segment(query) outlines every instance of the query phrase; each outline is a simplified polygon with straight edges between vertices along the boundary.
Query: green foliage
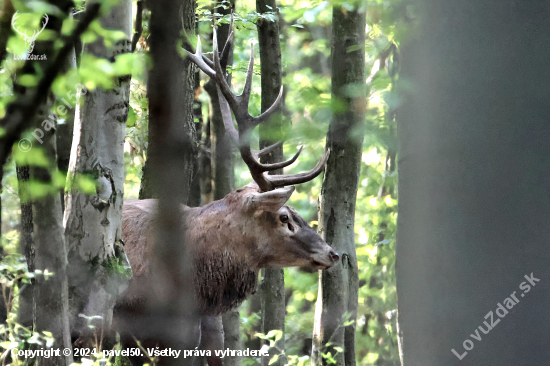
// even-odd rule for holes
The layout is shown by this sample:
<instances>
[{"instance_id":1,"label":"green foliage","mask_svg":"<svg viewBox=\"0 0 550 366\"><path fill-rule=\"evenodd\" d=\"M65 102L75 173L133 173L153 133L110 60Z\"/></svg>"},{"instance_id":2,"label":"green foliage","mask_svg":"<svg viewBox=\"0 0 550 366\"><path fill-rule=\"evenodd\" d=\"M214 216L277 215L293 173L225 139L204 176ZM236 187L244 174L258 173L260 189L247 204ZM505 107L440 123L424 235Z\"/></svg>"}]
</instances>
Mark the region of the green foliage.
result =
<instances>
[{"instance_id":1,"label":"green foliage","mask_svg":"<svg viewBox=\"0 0 550 366\"><path fill-rule=\"evenodd\" d=\"M242 90L250 49L250 41L257 42L256 23L278 17L284 19L281 36L285 91L284 148L286 155L294 153L300 144L304 149L299 161L287 169L286 173L296 173L313 168L324 149L325 139L334 108L339 104L331 99L331 38L332 6L337 5L350 12L358 4L367 10L366 69L368 89L368 103L355 221L356 246L360 280L356 349L357 364L366 365L398 365L396 329L395 245L397 206L397 180L393 113L400 101L393 92L398 64L389 50L400 45L406 28L405 12L400 0L278 0L279 8L264 14L257 14L254 0L237 0L234 64L230 68L235 91ZM58 108L64 99L74 107L82 101L75 87L79 83L88 88L112 88L117 77L131 75L130 105L124 154L126 172L124 199L137 198L146 154L149 110L145 84L148 65L146 56L148 27L145 21L143 35L136 53L117 57L115 63L88 55L82 55L79 70L70 71L56 79L52 89L57 98L54 109L62 121L63 115ZM285 282L291 296L288 300L284 355L291 365L303 366L309 364L315 304L318 291L318 274L293 268L285 271ZM7 104L13 100L13 79L16 73L19 83L33 87L44 72L38 64L34 73L22 74L21 69L23 62L11 56L24 53L25 45L21 37L15 34L10 37L7 48L10 54L3 63L0 73L0 117L5 116ZM14 160L5 167L2 195L2 247L11 254L16 251L18 240L17 227L20 215ZM290 202L313 227L317 227L317 202L322 182L320 178L298 186ZM230 22L228 16L222 17L210 0L198 0L199 31L205 52L211 49L211 25ZM10 278L22 277L16 281L7 280L16 295L20 286L35 274L25 274L23 259L12 254L0 264L0 271L11 271ZM245 315L243 310L241 317L242 338L259 337L271 344L280 339L282 333L255 334L255 326L260 320L260 314ZM27 153L14 148L13 159L19 163L42 167L52 166L42 149L35 144ZM22 342L47 341L47 335L30 333L12 322L9 330L2 328L2 342ZM51 185L30 181L29 189L33 197L59 193L65 182L65 176L56 174ZM88 42L103 37L108 46L120 39L121 33L103 29L96 20L83 37ZM250 110L251 115L260 115L259 49L255 46L256 58ZM96 189L95 176L91 173L69 178L70 189L76 188L92 195ZM47 4L40 1L27 3L29 16L22 20L26 26L38 26ZM236 187L250 183L250 172L238 157L235 169ZM334 362L334 354L343 351L340 345L332 344L321 353L329 363ZM75 28L75 21L68 17L63 24L62 34L67 35ZM115 272L126 274L123 263L118 262L105 265ZM206 116L209 98L204 91L200 96ZM350 96L355 96L358 88L352 85L345 89ZM101 359L81 360L81 364L100 364ZM350 326L353 319L341 318L341 327ZM252 135L253 147L258 148L258 135L256 130ZM244 359L242 365L259 363L258 359ZM15 294L10 314L17 310L17 302ZM54 39L54 47L58 50L62 43L61 39ZM39 40L53 36L45 31ZM34 141L29 130L24 136ZM13 343L0 343L5 349Z\"/></svg>"},{"instance_id":2,"label":"green foliage","mask_svg":"<svg viewBox=\"0 0 550 366\"><path fill-rule=\"evenodd\" d=\"M0 364L4 364L6 359L13 349L24 350L34 346L45 347L51 347L54 341L51 332L38 332L29 327L20 324L17 320L17 311L19 307L19 295L23 288L33 279L39 276L43 276L46 280L54 274L48 271L35 270L34 272L29 272L25 258L14 251L15 245L12 245L18 240L11 231L3 240L4 249L9 253L3 257L0 263L0 287L2 300L6 306L7 313L6 324L0 324ZM26 364L26 358L12 355L12 365L17 366Z\"/></svg>"},{"instance_id":3,"label":"green foliage","mask_svg":"<svg viewBox=\"0 0 550 366\"><path fill-rule=\"evenodd\" d=\"M399 365L395 319L397 304L395 281L395 243L397 204L397 175L386 161L388 156L395 167L395 129L392 112L397 107L398 101L393 92L396 65L391 54L380 62L381 55L400 40L399 26L403 21L394 13L400 6L399 1L361 1L367 8L366 68L369 104L365 123L366 131L358 193L355 225L360 284L356 342L357 364L372 365ZM282 48L288 129L284 150L291 154L297 145L304 144L305 148L299 161L287 170L295 173L311 168L322 153L324 141L334 106L331 101L330 50L328 27L332 20L332 1L281 1L280 12L287 25L282 34ZM318 284L317 274L304 273L297 269L287 269L285 273L285 285L293 291L287 307L286 328L286 353L290 364L301 365L310 362L307 347L311 339ZM298 186L290 202L315 228L317 201L322 180L317 180ZM244 78L242 69L248 58L248 41L257 35L239 27L236 36L236 48L233 84L238 92ZM238 162L236 169L236 186L244 185L250 181L250 175L244 166ZM252 10L254 5L252 1L237 1L238 12ZM353 2L338 1L340 5L349 11ZM330 364L334 355L327 350L322 353ZM258 99L252 99L251 113L257 112ZM259 81L254 79L253 92L259 94ZM356 88L348 86L348 94L354 97ZM332 352L342 350L339 346L333 345ZM342 327L349 320L343 320Z\"/></svg>"}]
</instances>

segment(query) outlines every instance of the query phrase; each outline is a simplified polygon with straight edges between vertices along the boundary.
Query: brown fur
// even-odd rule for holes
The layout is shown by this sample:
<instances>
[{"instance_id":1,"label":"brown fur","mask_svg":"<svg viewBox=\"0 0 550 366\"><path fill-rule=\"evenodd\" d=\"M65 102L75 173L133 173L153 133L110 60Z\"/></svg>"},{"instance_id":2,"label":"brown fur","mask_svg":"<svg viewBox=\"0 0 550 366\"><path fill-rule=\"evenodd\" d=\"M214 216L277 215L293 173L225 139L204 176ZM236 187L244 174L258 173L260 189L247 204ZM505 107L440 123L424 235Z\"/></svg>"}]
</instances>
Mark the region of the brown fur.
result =
<instances>
[{"instance_id":1,"label":"brown fur","mask_svg":"<svg viewBox=\"0 0 550 366\"><path fill-rule=\"evenodd\" d=\"M307 265L311 263L311 251L328 255L330 248L301 218L297 219L295 211L286 206L281 209L293 218L294 232L285 232L286 226L279 221L279 213L268 212L258 209L250 211L247 204L252 196L257 198L258 188L254 186L247 186L229 194L223 199L198 208L182 207L182 216L185 227L185 237L183 241L193 258L196 304L201 315L216 315L221 314L239 305L247 296L255 291L259 268L274 265L286 266ZM155 200L125 201L123 209L123 239L125 243L125 249L134 273L134 279L121 303L127 305L138 302L144 298L149 267L152 261L153 249L153 230L157 204ZM330 260L326 266L333 265Z\"/></svg>"}]
</instances>

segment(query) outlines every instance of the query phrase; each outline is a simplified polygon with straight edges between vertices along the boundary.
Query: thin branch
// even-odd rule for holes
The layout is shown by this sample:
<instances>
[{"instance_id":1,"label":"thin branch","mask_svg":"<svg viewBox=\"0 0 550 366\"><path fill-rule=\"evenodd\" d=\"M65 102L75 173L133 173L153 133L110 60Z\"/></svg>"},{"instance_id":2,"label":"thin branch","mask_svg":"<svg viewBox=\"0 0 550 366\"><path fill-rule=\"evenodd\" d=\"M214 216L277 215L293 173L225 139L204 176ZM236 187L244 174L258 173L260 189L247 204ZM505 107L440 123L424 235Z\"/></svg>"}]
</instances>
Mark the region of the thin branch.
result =
<instances>
[{"instance_id":1,"label":"thin branch","mask_svg":"<svg viewBox=\"0 0 550 366\"><path fill-rule=\"evenodd\" d=\"M71 35L65 39L64 45L60 50L54 61L50 64L46 70L43 78L39 82L33 95L29 97L22 96L8 106L6 116L0 120L0 125L4 130L4 134L0 140L0 169L4 166L12 146L25 130L29 128L39 107L47 95L55 79L61 72L64 68L65 62L70 53L74 48L74 43L79 40L81 36L91 23L95 19L99 16L100 4L96 3L90 6L81 22L77 26Z\"/></svg>"}]
</instances>

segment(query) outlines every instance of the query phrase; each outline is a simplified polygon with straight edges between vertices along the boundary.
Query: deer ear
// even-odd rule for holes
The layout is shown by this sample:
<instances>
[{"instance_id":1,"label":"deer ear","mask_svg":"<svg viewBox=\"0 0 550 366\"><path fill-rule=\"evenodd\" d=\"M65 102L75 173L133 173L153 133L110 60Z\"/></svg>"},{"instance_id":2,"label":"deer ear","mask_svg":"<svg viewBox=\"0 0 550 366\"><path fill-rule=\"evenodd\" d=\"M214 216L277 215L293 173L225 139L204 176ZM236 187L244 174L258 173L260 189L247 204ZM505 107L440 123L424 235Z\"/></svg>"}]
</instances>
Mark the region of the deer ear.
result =
<instances>
[{"instance_id":1,"label":"deer ear","mask_svg":"<svg viewBox=\"0 0 550 366\"><path fill-rule=\"evenodd\" d=\"M288 200L296 188L293 185L288 187L280 188L271 191L260 193L253 193L248 196L246 205L247 205L249 210L254 211L258 211L260 210L274 213L278 211Z\"/></svg>"}]
</instances>

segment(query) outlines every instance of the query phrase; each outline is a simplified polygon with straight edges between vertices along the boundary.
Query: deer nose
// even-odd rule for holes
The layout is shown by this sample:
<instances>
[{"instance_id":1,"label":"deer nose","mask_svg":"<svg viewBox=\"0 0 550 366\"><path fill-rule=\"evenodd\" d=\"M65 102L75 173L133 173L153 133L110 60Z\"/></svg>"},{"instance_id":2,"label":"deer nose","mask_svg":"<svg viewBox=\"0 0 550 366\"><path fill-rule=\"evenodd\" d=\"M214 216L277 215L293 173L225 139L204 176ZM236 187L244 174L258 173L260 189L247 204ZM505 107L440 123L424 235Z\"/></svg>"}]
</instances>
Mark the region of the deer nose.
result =
<instances>
[{"instance_id":1,"label":"deer nose","mask_svg":"<svg viewBox=\"0 0 550 366\"><path fill-rule=\"evenodd\" d=\"M329 255L333 262L334 262L338 261L340 257L339 257L338 253L337 253L333 251L331 251Z\"/></svg>"}]
</instances>

